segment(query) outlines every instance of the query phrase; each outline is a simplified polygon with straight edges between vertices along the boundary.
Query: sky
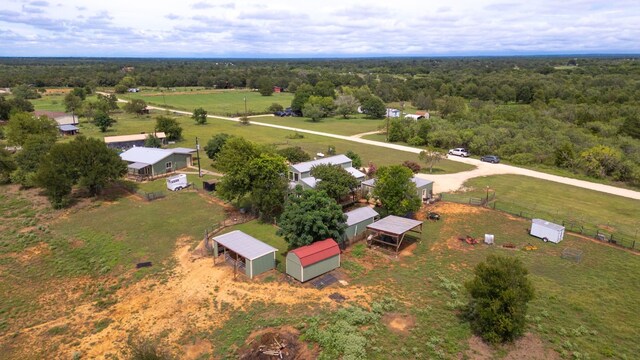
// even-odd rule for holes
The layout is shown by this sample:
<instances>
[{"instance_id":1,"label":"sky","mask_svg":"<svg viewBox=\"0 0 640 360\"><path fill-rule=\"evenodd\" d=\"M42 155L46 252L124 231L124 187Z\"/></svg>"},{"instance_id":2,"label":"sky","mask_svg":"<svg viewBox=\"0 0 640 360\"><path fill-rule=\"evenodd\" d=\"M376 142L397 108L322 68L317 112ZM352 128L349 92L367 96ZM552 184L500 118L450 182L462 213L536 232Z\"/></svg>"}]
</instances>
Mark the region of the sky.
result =
<instances>
[{"instance_id":1,"label":"sky","mask_svg":"<svg viewBox=\"0 0 640 360\"><path fill-rule=\"evenodd\" d=\"M640 54L640 2L636 0L589 1L585 0L520 0L516 1L468 0L396 0L390 1L312 0L170 0L3 0L0 4L0 56L142 57L256 58L287 57L303 58L324 57L522 55L546 54Z\"/></svg>"}]
</instances>

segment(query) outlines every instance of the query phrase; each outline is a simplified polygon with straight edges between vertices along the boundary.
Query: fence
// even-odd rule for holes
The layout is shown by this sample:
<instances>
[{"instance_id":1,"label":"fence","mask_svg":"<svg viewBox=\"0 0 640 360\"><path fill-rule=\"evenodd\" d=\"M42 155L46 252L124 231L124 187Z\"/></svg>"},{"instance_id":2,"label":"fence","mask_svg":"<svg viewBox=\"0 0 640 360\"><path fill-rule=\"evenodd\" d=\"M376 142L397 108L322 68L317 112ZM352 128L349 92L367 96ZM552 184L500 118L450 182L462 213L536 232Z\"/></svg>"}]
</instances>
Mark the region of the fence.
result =
<instances>
[{"instance_id":1,"label":"fence","mask_svg":"<svg viewBox=\"0 0 640 360\"><path fill-rule=\"evenodd\" d=\"M153 192L146 192L141 190L137 190L136 194L144 199L144 200L151 201L163 198L167 195L165 193L161 191Z\"/></svg>"},{"instance_id":2,"label":"fence","mask_svg":"<svg viewBox=\"0 0 640 360\"><path fill-rule=\"evenodd\" d=\"M532 209L522 205L501 201L495 201L495 193L491 194L487 197L483 198L465 196L461 194L452 194L444 193L439 196L444 201L487 207L526 219L541 218L564 226L567 231L580 234L607 243L634 250L640 250L640 241L634 236L619 232L607 231L593 224L587 222L574 219L568 219L542 211Z\"/></svg>"}]
</instances>

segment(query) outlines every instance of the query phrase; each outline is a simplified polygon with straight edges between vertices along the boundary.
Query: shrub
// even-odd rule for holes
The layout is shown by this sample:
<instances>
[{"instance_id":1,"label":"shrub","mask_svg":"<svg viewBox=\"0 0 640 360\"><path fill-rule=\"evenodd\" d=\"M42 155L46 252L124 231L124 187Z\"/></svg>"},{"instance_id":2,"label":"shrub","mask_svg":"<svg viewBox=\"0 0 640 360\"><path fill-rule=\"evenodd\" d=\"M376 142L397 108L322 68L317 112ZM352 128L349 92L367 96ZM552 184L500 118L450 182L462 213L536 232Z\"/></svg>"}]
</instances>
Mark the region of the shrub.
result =
<instances>
[{"instance_id":1,"label":"shrub","mask_svg":"<svg viewBox=\"0 0 640 360\"><path fill-rule=\"evenodd\" d=\"M407 161L404 161L402 165L408 168L415 174L415 173L419 173L421 169L421 167L418 163L411 161Z\"/></svg>"}]
</instances>

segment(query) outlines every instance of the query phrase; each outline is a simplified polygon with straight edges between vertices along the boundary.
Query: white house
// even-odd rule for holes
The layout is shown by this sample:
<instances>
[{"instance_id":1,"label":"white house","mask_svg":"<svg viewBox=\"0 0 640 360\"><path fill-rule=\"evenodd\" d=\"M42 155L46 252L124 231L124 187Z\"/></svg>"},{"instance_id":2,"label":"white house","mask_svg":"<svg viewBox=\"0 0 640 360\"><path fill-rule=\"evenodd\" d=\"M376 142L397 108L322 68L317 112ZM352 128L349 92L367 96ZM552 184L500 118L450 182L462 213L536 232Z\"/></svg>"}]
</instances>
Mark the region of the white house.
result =
<instances>
[{"instance_id":1,"label":"white house","mask_svg":"<svg viewBox=\"0 0 640 360\"><path fill-rule=\"evenodd\" d=\"M401 114L401 111L397 109L391 108L387 108L386 111L386 116L392 118L399 118Z\"/></svg>"},{"instance_id":2,"label":"white house","mask_svg":"<svg viewBox=\"0 0 640 360\"><path fill-rule=\"evenodd\" d=\"M353 167L351 159L344 155L336 155L328 157L300 163L289 165L288 179L290 180L290 187L294 187L299 184L306 188L315 188L318 180L309 174L314 166L323 165L338 165L342 167L359 181L365 180L366 175Z\"/></svg>"}]
</instances>

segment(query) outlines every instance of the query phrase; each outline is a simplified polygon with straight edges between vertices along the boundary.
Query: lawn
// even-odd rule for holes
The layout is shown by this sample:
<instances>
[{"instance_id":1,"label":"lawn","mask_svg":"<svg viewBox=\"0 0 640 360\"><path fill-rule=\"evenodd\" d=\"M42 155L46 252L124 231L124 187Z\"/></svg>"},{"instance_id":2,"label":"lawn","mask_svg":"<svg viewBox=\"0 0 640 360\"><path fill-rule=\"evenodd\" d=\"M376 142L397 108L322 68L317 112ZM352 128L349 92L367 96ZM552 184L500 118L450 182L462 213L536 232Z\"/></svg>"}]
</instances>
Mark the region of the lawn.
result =
<instances>
[{"instance_id":1,"label":"lawn","mask_svg":"<svg viewBox=\"0 0 640 360\"><path fill-rule=\"evenodd\" d=\"M614 233L621 234L630 239L639 240L636 246L640 248L640 239L636 239L640 230L640 201L580 188L517 175L499 175L472 179L466 182L464 186L472 190L463 194L480 198L486 196L486 186L496 193L495 204L496 208L515 213L523 212L527 217L539 217L562 224L563 220L567 225L574 222L576 227L583 226L591 231L597 228L606 233Z\"/></svg>"},{"instance_id":2,"label":"lawn","mask_svg":"<svg viewBox=\"0 0 640 360\"><path fill-rule=\"evenodd\" d=\"M192 111L197 108L202 107L211 115L235 116L245 113L245 97L246 99L246 109L249 114L261 114L268 113L267 109L271 104L276 103L281 104L284 108L289 107L293 98L293 94L289 93L275 93L271 96L263 96L256 92L244 90L227 90L223 91L217 90L204 91L206 90L177 91L173 93L170 91L161 92L154 90L147 90L143 89L140 93L120 94L117 97L128 100L136 98L142 99L149 104L162 107L168 107L181 110Z\"/></svg>"},{"instance_id":3,"label":"lawn","mask_svg":"<svg viewBox=\"0 0 640 360\"><path fill-rule=\"evenodd\" d=\"M314 122L307 118L303 117L266 117L252 118L251 121L266 123L311 130L349 136L367 132L377 131L379 127L385 123L385 119L369 119L361 115L355 115L347 119L340 117L334 117L324 118L317 122Z\"/></svg>"},{"instance_id":4,"label":"lawn","mask_svg":"<svg viewBox=\"0 0 640 360\"><path fill-rule=\"evenodd\" d=\"M0 198L0 208L3 214L2 227L0 234L0 270L3 274L0 278L0 333L7 329L16 329L37 324L60 316L52 310L66 302L94 300L97 306L105 306L117 300L111 296L119 287L146 276L166 277L165 270L172 267L173 255L178 238L195 245L201 238L203 229L221 221L224 215L222 208L207 202L194 192L168 193L166 198L150 202L143 201L134 196L102 199L85 199L70 209L57 211L51 210L47 202L34 190L18 192L15 186L3 186ZM76 291L80 287L85 296L71 300L59 296L45 304L39 300L43 294L65 289ZM151 260L153 267L135 270L135 263Z\"/></svg>"},{"instance_id":5,"label":"lawn","mask_svg":"<svg viewBox=\"0 0 640 360\"><path fill-rule=\"evenodd\" d=\"M366 358L375 359L406 358L474 358L467 353L472 333L468 324L459 316L461 307L468 299L462 283L472 278L472 268L490 254L518 257L523 262L536 289L536 296L529 306L527 331L541 339L544 347L554 349L565 358L579 359L614 358L633 358L640 350L636 335L640 320L635 314L636 302L640 294L640 265L636 254L569 235L559 244L544 243L527 235L528 221L507 216L497 211L440 203L443 221L426 223L422 240L410 254L396 258L383 255L377 250L367 249L362 257L349 252L343 255L343 269L350 276L345 280L354 285L368 286L374 299L394 298L398 300L393 313L410 317L415 323L406 331L393 331L382 322L360 330L368 340ZM237 328L238 321L231 321L209 338L217 345L224 344L222 349L232 349L225 334L232 334L236 346L241 345L248 334L262 326L292 325L304 330L309 322L298 312L292 313L282 306L258 304L234 315L242 324L253 323L254 327ZM486 233L495 234L496 246L468 245L457 240L458 236L468 234L479 238ZM562 250L567 247L583 250L582 262L577 263L560 257ZM316 309L314 314L322 320L330 317L326 310ZM522 247L530 242L539 247L537 251L523 251ZM496 349L496 359L506 355L508 348ZM507 242L514 243L516 250L500 247ZM349 291L338 286L335 290L349 296ZM301 314L310 314L309 308Z\"/></svg>"}]
</instances>

